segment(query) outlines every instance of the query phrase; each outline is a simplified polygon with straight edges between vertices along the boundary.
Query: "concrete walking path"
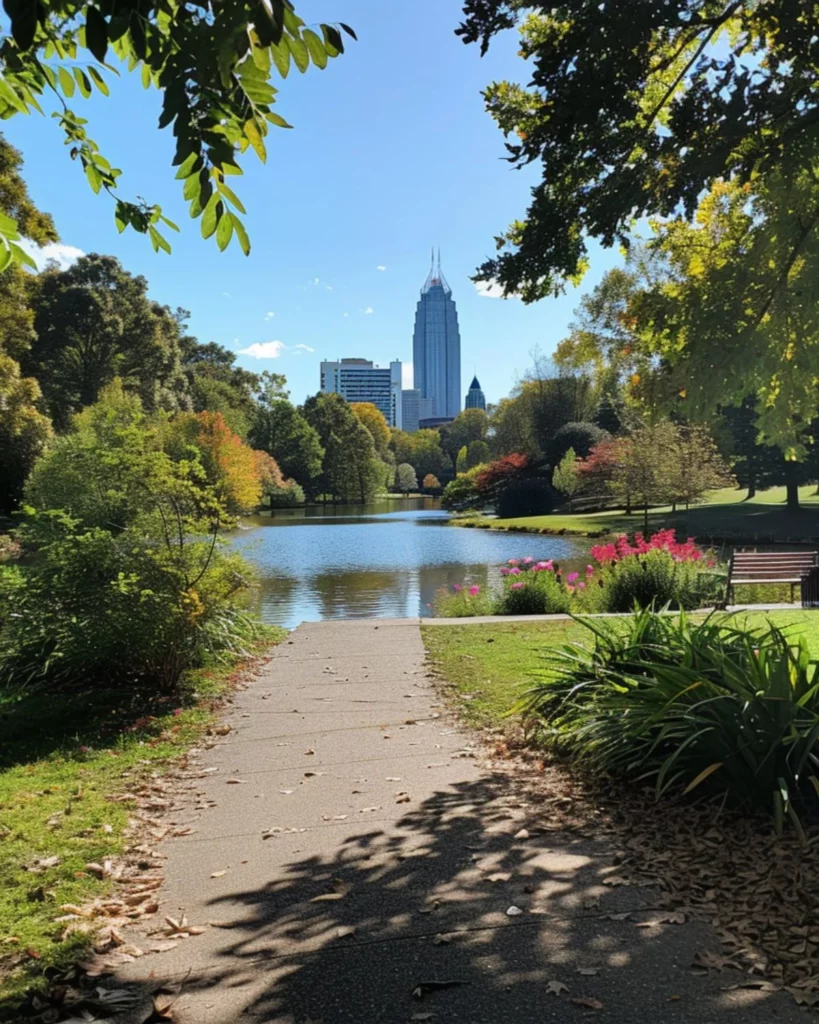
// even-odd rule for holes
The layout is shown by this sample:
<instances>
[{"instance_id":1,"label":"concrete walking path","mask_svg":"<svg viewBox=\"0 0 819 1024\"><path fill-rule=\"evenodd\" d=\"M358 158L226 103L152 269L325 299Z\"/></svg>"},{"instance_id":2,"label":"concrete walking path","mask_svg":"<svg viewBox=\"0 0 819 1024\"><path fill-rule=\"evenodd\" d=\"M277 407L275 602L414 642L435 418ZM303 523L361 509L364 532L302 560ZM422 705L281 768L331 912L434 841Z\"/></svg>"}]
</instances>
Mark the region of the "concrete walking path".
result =
<instances>
[{"instance_id":1,"label":"concrete walking path","mask_svg":"<svg viewBox=\"0 0 819 1024\"><path fill-rule=\"evenodd\" d=\"M528 804L507 774L484 768L470 736L454 725L427 675L419 626L409 620L306 623L294 632L251 686L238 693L226 721L233 731L197 759L198 773L170 818L195 832L161 844L167 859L161 912L206 928L168 951L146 955L120 970L121 981L143 985L145 995L164 982L184 983L173 1013L178 1024L226 1024L248 1020L292 1024L403 1024L410 1021L524 1024L592 1018L624 1024L801 1021L804 1016L787 997L725 988L743 979L735 973L694 978L689 969L695 951L709 948L710 932L702 924L634 926L657 905L650 889L603 885L616 868L607 845L549 828L548 812ZM152 940L141 936L136 942L148 950Z\"/></svg>"}]
</instances>

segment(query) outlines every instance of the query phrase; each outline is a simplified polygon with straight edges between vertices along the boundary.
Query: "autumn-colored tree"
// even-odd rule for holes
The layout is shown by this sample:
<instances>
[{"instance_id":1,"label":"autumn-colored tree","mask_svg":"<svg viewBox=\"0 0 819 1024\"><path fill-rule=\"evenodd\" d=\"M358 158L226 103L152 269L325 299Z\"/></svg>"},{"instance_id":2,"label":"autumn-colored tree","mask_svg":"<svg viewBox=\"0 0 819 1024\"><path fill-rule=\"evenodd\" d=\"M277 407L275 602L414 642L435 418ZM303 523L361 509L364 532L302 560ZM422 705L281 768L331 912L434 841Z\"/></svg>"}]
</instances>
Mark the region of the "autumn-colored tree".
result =
<instances>
[{"instance_id":1,"label":"autumn-colored tree","mask_svg":"<svg viewBox=\"0 0 819 1024\"><path fill-rule=\"evenodd\" d=\"M269 473L269 464L262 468L262 454L250 448L230 429L221 413L202 412L178 415L173 422L173 427L191 444L199 451L209 485L213 488L229 513L234 515L252 510L259 505L262 493L262 473Z\"/></svg>"},{"instance_id":2,"label":"autumn-colored tree","mask_svg":"<svg viewBox=\"0 0 819 1024\"><path fill-rule=\"evenodd\" d=\"M351 403L350 407L358 419L367 429L371 435L378 455L383 458L387 451L391 440L390 429L382 412L372 402Z\"/></svg>"},{"instance_id":3,"label":"autumn-colored tree","mask_svg":"<svg viewBox=\"0 0 819 1024\"><path fill-rule=\"evenodd\" d=\"M577 460L577 472L580 483L580 491L590 495L601 496L608 492L619 457L620 448L622 443L620 439L607 439L600 442L594 447L586 458Z\"/></svg>"},{"instance_id":4,"label":"autumn-colored tree","mask_svg":"<svg viewBox=\"0 0 819 1024\"><path fill-rule=\"evenodd\" d=\"M265 492L272 488L280 488L285 486L285 480L277 461L265 451L253 450L253 455L261 489Z\"/></svg>"},{"instance_id":5,"label":"autumn-colored tree","mask_svg":"<svg viewBox=\"0 0 819 1024\"><path fill-rule=\"evenodd\" d=\"M521 453L512 453L494 461L480 470L476 476L476 487L482 494L492 495L509 480L525 475L530 466L530 460L528 455Z\"/></svg>"},{"instance_id":6,"label":"autumn-colored tree","mask_svg":"<svg viewBox=\"0 0 819 1024\"><path fill-rule=\"evenodd\" d=\"M434 474L429 473L424 476L422 484L423 488L428 490L441 488L440 482Z\"/></svg>"}]
</instances>

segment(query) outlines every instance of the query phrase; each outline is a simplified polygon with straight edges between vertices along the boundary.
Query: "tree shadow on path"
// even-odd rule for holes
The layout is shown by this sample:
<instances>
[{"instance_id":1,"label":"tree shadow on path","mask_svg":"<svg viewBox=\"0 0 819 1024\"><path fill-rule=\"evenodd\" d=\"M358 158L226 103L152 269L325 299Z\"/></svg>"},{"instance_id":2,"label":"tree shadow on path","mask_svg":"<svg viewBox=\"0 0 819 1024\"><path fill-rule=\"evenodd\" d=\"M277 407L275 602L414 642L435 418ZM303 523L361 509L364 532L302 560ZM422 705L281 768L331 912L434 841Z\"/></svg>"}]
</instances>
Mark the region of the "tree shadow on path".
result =
<instances>
[{"instance_id":1,"label":"tree shadow on path","mask_svg":"<svg viewBox=\"0 0 819 1024\"><path fill-rule=\"evenodd\" d=\"M371 826L337 846L338 828L326 823L326 854L297 859L298 833L258 841L277 851L269 882L260 887L221 895L208 902L212 920L223 926L208 930L212 948L208 966L188 976L176 1013L183 1023L254 1019L288 1024L365 1022L454 1021L486 1024L569 1020L599 1013L601 1019L643 1024L667 1021L716 1022L742 1019L742 1024L803 1019L788 997L736 987L747 979L735 970L696 977L690 969L696 951L714 946L708 928L699 922L669 923L663 898L647 886L629 883L608 843L568 829L530 795L515 795L508 774L498 773L440 790L384 830ZM277 844L293 846L292 857Z\"/></svg>"}]
</instances>

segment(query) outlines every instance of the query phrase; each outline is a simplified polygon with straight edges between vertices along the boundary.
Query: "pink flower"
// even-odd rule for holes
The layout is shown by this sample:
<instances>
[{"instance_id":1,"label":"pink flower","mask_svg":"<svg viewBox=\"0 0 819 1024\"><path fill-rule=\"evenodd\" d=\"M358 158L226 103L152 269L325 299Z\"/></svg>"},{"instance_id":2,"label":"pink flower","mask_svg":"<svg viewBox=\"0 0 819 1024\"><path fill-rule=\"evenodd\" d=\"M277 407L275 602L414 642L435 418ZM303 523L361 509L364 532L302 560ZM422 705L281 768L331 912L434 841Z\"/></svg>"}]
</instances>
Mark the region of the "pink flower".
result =
<instances>
[{"instance_id":1,"label":"pink flower","mask_svg":"<svg viewBox=\"0 0 819 1024\"><path fill-rule=\"evenodd\" d=\"M178 708L173 710L173 716L176 717L180 716L182 713L182 709Z\"/></svg>"},{"instance_id":2,"label":"pink flower","mask_svg":"<svg viewBox=\"0 0 819 1024\"><path fill-rule=\"evenodd\" d=\"M587 564L586 569L586 576L587 578L592 576L594 572L594 568L591 564Z\"/></svg>"},{"instance_id":3,"label":"pink flower","mask_svg":"<svg viewBox=\"0 0 819 1024\"><path fill-rule=\"evenodd\" d=\"M509 559L507 563L511 566L516 566L520 563L518 559Z\"/></svg>"},{"instance_id":4,"label":"pink flower","mask_svg":"<svg viewBox=\"0 0 819 1024\"><path fill-rule=\"evenodd\" d=\"M569 594L574 593L575 589L572 585L567 584L566 589Z\"/></svg>"},{"instance_id":5,"label":"pink flower","mask_svg":"<svg viewBox=\"0 0 819 1024\"><path fill-rule=\"evenodd\" d=\"M510 585L510 590L517 590L521 589L525 587L525 583L521 582L516 582Z\"/></svg>"},{"instance_id":6,"label":"pink flower","mask_svg":"<svg viewBox=\"0 0 819 1024\"><path fill-rule=\"evenodd\" d=\"M533 558L529 556L526 556L523 560L523 564L527 565L530 564L533 560Z\"/></svg>"},{"instance_id":7,"label":"pink flower","mask_svg":"<svg viewBox=\"0 0 819 1024\"><path fill-rule=\"evenodd\" d=\"M457 584L453 584L453 591L456 593L460 593L462 589L461 585Z\"/></svg>"},{"instance_id":8,"label":"pink flower","mask_svg":"<svg viewBox=\"0 0 819 1024\"><path fill-rule=\"evenodd\" d=\"M88 753L89 749L87 746L80 746L79 751L82 753Z\"/></svg>"},{"instance_id":9,"label":"pink flower","mask_svg":"<svg viewBox=\"0 0 819 1024\"><path fill-rule=\"evenodd\" d=\"M578 580L579 576L579 572L572 572L567 575L567 583L572 584Z\"/></svg>"},{"instance_id":10,"label":"pink flower","mask_svg":"<svg viewBox=\"0 0 819 1024\"><path fill-rule=\"evenodd\" d=\"M586 586L585 582L581 581L577 583L577 588L581 590L582 590L586 588Z\"/></svg>"},{"instance_id":11,"label":"pink flower","mask_svg":"<svg viewBox=\"0 0 819 1024\"><path fill-rule=\"evenodd\" d=\"M469 594L472 596L477 596L480 592L480 586L476 585L472 585L469 589Z\"/></svg>"},{"instance_id":12,"label":"pink flower","mask_svg":"<svg viewBox=\"0 0 819 1024\"><path fill-rule=\"evenodd\" d=\"M510 574L511 570L508 567L504 566L505 567L501 567L500 571L501 575L505 576Z\"/></svg>"}]
</instances>

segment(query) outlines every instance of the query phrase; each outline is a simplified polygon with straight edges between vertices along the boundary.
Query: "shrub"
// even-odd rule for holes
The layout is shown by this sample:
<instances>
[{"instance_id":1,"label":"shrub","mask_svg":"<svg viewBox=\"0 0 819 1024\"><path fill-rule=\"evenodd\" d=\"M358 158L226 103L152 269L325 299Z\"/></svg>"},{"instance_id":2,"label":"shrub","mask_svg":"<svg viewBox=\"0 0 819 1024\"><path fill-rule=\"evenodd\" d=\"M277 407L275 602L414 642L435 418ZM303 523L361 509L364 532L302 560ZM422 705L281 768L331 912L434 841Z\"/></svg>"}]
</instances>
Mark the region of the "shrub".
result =
<instances>
[{"instance_id":1,"label":"shrub","mask_svg":"<svg viewBox=\"0 0 819 1024\"><path fill-rule=\"evenodd\" d=\"M740 628L731 617L713 615L698 625L688 619L643 611L624 621L584 621L594 640L591 646L573 642L547 655L549 673L524 695L517 708L525 717L529 727L572 759L598 772L654 781L657 795L703 793L736 806L772 814L779 831L786 818L801 832L800 817L805 807L816 809L819 790L819 666L811 662L805 640L794 643L777 627Z\"/></svg>"},{"instance_id":2,"label":"shrub","mask_svg":"<svg viewBox=\"0 0 819 1024\"><path fill-rule=\"evenodd\" d=\"M509 480L500 491L496 504L497 515L501 518L511 518L547 514L551 512L555 504L555 492L547 480L543 478L523 478Z\"/></svg>"},{"instance_id":3,"label":"shrub","mask_svg":"<svg viewBox=\"0 0 819 1024\"><path fill-rule=\"evenodd\" d=\"M271 508L283 508L299 506L305 504L305 494L303 488L293 480L285 480L280 484L269 486L267 490L267 494Z\"/></svg>"},{"instance_id":4,"label":"shrub","mask_svg":"<svg viewBox=\"0 0 819 1024\"><path fill-rule=\"evenodd\" d=\"M482 507L486 503L486 499L477 485L478 478L486 467L478 466L458 476L447 484L443 492L441 503L443 508L452 511L460 511Z\"/></svg>"},{"instance_id":5,"label":"shrub","mask_svg":"<svg viewBox=\"0 0 819 1024\"><path fill-rule=\"evenodd\" d=\"M653 605L658 608L667 605L682 609L692 609L716 602L722 597L723 579L714 569L714 562L690 538L684 542L676 542L673 530L658 531L646 541L639 533L632 544L625 535L613 543L593 547L590 554L605 570L597 579L602 591L601 606L607 612L629 612L636 606L643 608Z\"/></svg>"},{"instance_id":6,"label":"shrub","mask_svg":"<svg viewBox=\"0 0 819 1024\"><path fill-rule=\"evenodd\" d=\"M422 485L425 490L431 490L440 489L441 485L439 480L433 473L429 473L424 476Z\"/></svg>"},{"instance_id":7,"label":"shrub","mask_svg":"<svg viewBox=\"0 0 819 1024\"><path fill-rule=\"evenodd\" d=\"M219 533L224 524L231 523L230 506L239 499L217 480L210 484L202 453L196 444L179 445L180 434L163 418L146 418L137 400L114 388L76 418L72 432L58 439L36 466L26 489L25 519L18 535L34 556L13 575L3 574L0 643L0 684L54 681L90 684L110 677L151 679L166 689L175 685L184 669L198 662L232 621L239 633L240 596L248 586L249 572L241 558L221 551ZM185 417L182 433L198 421ZM215 436L234 443L219 427Z\"/></svg>"},{"instance_id":8,"label":"shrub","mask_svg":"<svg viewBox=\"0 0 819 1024\"><path fill-rule=\"evenodd\" d=\"M504 615L549 614L564 613L570 610L571 593L551 568L534 569L519 575L505 574L504 583L496 604L496 613ZM550 563L535 563L544 566Z\"/></svg>"},{"instance_id":9,"label":"shrub","mask_svg":"<svg viewBox=\"0 0 819 1024\"><path fill-rule=\"evenodd\" d=\"M573 449L577 458L587 458L596 445L608 438L607 433L594 423L584 422L570 422L559 428L555 433L547 449L547 458L552 466L557 466L569 449Z\"/></svg>"}]
</instances>

